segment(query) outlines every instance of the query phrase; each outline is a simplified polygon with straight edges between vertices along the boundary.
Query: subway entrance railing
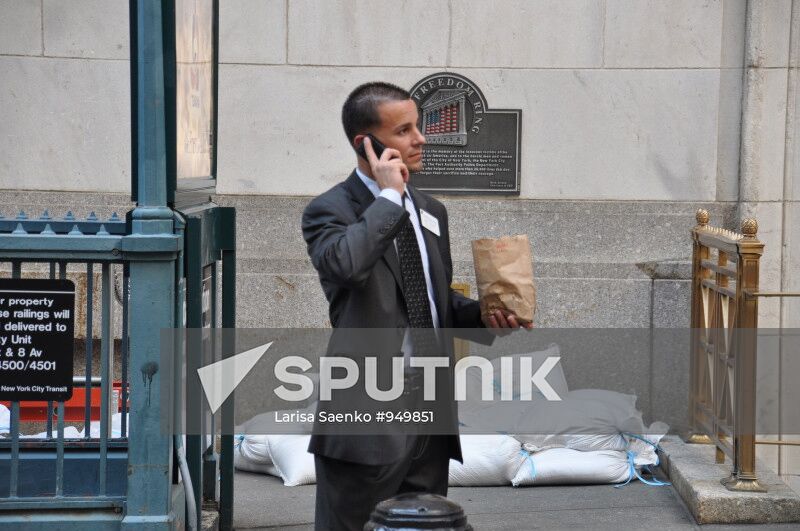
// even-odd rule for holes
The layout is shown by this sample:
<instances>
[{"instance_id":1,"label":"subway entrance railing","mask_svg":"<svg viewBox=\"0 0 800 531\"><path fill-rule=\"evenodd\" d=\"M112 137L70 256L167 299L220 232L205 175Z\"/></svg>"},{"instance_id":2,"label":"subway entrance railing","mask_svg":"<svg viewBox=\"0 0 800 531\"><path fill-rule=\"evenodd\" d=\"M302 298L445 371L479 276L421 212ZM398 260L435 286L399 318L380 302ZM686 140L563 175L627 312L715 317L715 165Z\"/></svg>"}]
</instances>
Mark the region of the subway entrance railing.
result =
<instances>
[{"instance_id":1,"label":"subway entrance railing","mask_svg":"<svg viewBox=\"0 0 800 531\"><path fill-rule=\"evenodd\" d=\"M0 403L8 414L7 426L0 415L0 524L34 528L111 529L140 526L199 528L204 506L220 512L220 529L232 528L233 475L231 427L233 420L232 401L227 402L216 418L187 396L199 397L198 389L184 389L185 374L215 361L215 348L202 344L181 344L169 367L161 367L161 330L172 328L235 327L235 210L208 203L171 213L170 233L142 234L131 231L132 212L127 223L115 214L103 221L93 215L79 221L71 214L55 220L46 212L36 220L21 213L13 219L0 218L0 277L19 279L40 278L71 279L76 285L73 391L71 399L59 402L23 401ZM181 435L181 425L202 426L201 434ZM0 372L0 382L6 382L6 373ZM229 433L216 440L216 432Z\"/></svg>"},{"instance_id":2,"label":"subway entrance railing","mask_svg":"<svg viewBox=\"0 0 800 531\"><path fill-rule=\"evenodd\" d=\"M182 345L170 360L161 360L161 330L187 327L235 326L235 212L209 202L216 183L216 145L218 2L163 2L140 0L129 2L131 114L131 200L137 204L122 220L116 216L78 220L71 214L55 220L47 211L34 220L22 213L11 219L0 219L0 277L32 278L76 279L83 322L75 347L81 361L73 396L64 402L10 403L8 434L0 439L0 527L70 529L199 528L203 505L220 510L220 529L232 527L232 435L223 435L219 454L211 434L232 421L232 404L223 406L219 420L204 417L202 404L187 400L182 375L214 360L203 345ZM210 82L203 91L187 89L189 73ZM181 428L186 420L202 425L202 433L184 436ZM40 439L23 438L20 430L43 432ZM185 119L190 106L197 114ZM225 344L223 356L232 353Z\"/></svg>"},{"instance_id":3,"label":"subway entrance railing","mask_svg":"<svg viewBox=\"0 0 800 531\"><path fill-rule=\"evenodd\" d=\"M157 330L175 326L177 309L175 291L176 265L182 250L182 236L173 233L131 234L130 225L115 214L104 220L93 215L79 221L71 214L56 220L46 212L37 219L30 219L22 212L13 219L0 219L0 276L24 280L30 278L72 279L76 286L75 361L72 398L68 401L36 403L14 401L7 404L9 415L7 433L0 435L0 524L22 528L109 529L163 523L165 528L184 520L184 497L172 462L173 440L159 431L162 414L173 417L172 405L178 396L160 396L158 383L159 343Z\"/></svg>"},{"instance_id":4,"label":"subway entrance railing","mask_svg":"<svg viewBox=\"0 0 800 531\"><path fill-rule=\"evenodd\" d=\"M53 220L46 211L39 219L28 219L23 212L13 220L0 219L0 261L5 267L1 274L13 278L72 278L79 285L82 302L76 310L81 330L76 329L76 351L83 351L83 370L73 376L73 398L67 402L5 402L9 415L5 438L0 439L0 485L0 510L59 508L109 508L120 512L124 504L127 456L128 408L121 406L128 402L128 267L114 247L108 248L109 243L120 240L125 232L125 222L115 214L108 220L99 220L92 214L86 221L77 221L70 213L63 219ZM42 431L40 438L31 438L32 431ZM9 373L0 373L0 380L6 381ZM115 319L122 327L115 334ZM91 250L90 240L97 245Z\"/></svg>"}]
</instances>

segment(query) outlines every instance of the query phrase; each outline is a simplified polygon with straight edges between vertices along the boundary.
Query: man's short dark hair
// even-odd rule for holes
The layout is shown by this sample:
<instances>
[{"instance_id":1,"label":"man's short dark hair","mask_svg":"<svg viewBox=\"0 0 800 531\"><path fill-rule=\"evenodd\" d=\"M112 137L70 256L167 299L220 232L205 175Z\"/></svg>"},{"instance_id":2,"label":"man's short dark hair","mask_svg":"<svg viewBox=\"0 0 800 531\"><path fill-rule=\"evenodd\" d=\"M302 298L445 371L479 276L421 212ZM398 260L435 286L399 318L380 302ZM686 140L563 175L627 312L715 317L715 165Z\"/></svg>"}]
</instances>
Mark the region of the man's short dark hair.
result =
<instances>
[{"instance_id":1,"label":"man's short dark hair","mask_svg":"<svg viewBox=\"0 0 800 531\"><path fill-rule=\"evenodd\" d=\"M407 100L412 97L409 92L393 84L382 82L370 82L359 86L350 93L342 108L342 122L346 136L351 145L355 136L380 124L380 118L378 112L378 106L386 101Z\"/></svg>"}]
</instances>

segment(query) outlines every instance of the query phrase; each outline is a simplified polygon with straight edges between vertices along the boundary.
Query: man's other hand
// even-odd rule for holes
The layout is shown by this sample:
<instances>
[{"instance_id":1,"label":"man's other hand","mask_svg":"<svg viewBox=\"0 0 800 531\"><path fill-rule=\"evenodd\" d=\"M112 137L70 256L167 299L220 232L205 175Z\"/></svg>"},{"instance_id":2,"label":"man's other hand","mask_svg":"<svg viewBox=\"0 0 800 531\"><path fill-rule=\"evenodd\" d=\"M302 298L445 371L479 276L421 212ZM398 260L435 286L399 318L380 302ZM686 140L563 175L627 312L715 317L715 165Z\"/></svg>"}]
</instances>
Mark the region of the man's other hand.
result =
<instances>
[{"instance_id":1,"label":"man's other hand","mask_svg":"<svg viewBox=\"0 0 800 531\"><path fill-rule=\"evenodd\" d=\"M533 322L522 324L519 323L515 315L507 310L497 309L493 313L482 316L482 320L485 326L493 331L497 336L504 336L519 328L524 328L528 330L533 329Z\"/></svg>"},{"instance_id":2,"label":"man's other hand","mask_svg":"<svg viewBox=\"0 0 800 531\"><path fill-rule=\"evenodd\" d=\"M364 137L363 142L368 161L371 168L372 174L380 189L391 188L397 191L402 195L405 191L405 186L409 178L409 172L407 167L403 161L401 154L398 150L387 147L383 152L380 158L376 156L369 137Z\"/></svg>"}]
</instances>

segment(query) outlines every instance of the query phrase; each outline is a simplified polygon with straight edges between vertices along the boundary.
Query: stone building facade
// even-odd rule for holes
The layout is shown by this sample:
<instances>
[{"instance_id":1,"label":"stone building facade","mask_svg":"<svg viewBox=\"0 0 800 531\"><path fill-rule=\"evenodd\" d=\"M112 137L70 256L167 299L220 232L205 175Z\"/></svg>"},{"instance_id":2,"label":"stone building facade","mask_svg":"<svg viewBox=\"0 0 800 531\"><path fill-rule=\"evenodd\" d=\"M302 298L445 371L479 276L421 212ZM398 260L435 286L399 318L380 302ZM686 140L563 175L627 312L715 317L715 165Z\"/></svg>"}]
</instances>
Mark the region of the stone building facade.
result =
<instances>
[{"instance_id":1,"label":"stone building facade","mask_svg":"<svg viewBox=\"0 0 800 531\"><path fill-rule=\"evenodd\" d=\"M709 209L713 223L735 229L743 217L756 216L766 248L761 267L762 290L800 291L800 191L798 85L800 4L790 0L372 0L220 0L219 128L217 202L239 208L238 323L244 327L327 327L326 305L299 231L300 212L309 199L343 179L355 163L339 124L339 109L348 92L359 83L380 79L408 87L435 71L457 72L478 83L492 108L522 108L521 195L513 198L478 196L444 197L450 216L456 281L473 283L470 239L526 232L532 241L539 295L538 326L577 328L663 328L688 326L690 230L697 207ZM128 8L125 0L1 0L0 9L0 212L8 217L18 208L61 215L67 204L79 215L129 209L130 151ZM799 398L791 388L800 371L796 352L763 352L759 378L761 412ZM652 349L631 379L661 377L664 389L686 392L687 356ZM772 299L761 302L761 327L800 327L800 300ZM761 454L784 473L800 474L800 448L767 448ZM670 395L652 398L653 416Z\"/></svg>"}]
</instances>

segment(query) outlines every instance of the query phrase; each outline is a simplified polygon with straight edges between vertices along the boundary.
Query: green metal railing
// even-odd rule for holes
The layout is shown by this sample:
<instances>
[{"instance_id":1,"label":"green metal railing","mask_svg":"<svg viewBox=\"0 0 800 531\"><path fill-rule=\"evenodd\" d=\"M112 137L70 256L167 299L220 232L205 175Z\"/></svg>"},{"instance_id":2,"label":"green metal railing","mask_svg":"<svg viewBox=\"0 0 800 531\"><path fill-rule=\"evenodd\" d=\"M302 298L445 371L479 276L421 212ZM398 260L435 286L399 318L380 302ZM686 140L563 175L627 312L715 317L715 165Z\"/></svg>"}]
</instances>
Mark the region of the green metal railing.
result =
<instances>
[{"instance_id":1,"label":"green metal railing","mask_svg":"<svg viewBox=\"0 0 800 531\"><path fill-rule=\"evenodd\" d=\"M140 316L131 320L131 308L142 308L143 299L152 289L153 278L142 280L141 267L154 262L168 268L173 267L183 241L173 234L129 235L125 222L115 215L103 222L92 215L78 222L70 212L63 219L53 220L46 211L39 219L30 219L22 212L13 220L0 219L0 262L9 263L11 278L84 276L86 289L85 305L84 374L77 375L87 394L84 405L82 438L65 437L65 405L63 401L47 405L45 438L32 440L21 438L20 402L11 402L11 422L9 436L0 442L0 467L7 470L8 482L0 482L0 525L12 524L18 527L40 528L49 526L62 529L119 528L126 512L137 508L128 494L141 479L132 469L131 449L136 446L157 448L147 435L149 424L159 424L161 397L157 396L147 404L141 398L149 392L157 393L157 388L148 389L135 378L129 381L129 368L142 366L143 358L158 362L158 344L149 345L152 328L171 324L171 317L164 321L157 312L133 311ZM100 411L99 432L94 438L90 413L91 389L94 385L92 358L95 350L99 335L100 379ZM113 432L113 357L120 355L120 395L119 432ZM114 306L115 274L121 278L119 309ZM100 305L100 332L94 330L94 304ZM121 331L116 339L113 325L115 313L121 313ZM168 439L161 447L168 465L172 446ZM95 274L99 269L100 289L95 288ZM171 485L164 485L160 487L166 494ZM149 419L155 410L158 417Z\"/></svg>"},{"instance_id":2,"label":"green metal railing","mask_svg":"<svg viewBox=\"0 0 800 531\"><path fill-rule=\"evenodd\" d=\"M203 326L204 271L213 290L210 326L235 327L235 211L206 202L180 213L173 209L176 201L175 2L154 0L130 0L132 200L137 204L123 222L117 215L103 221L92 215L78 222L72 214L54 220L46 211L39 219L30 219L22 212L13 219L0 219L0 269L9 262L12 276L23 277L29 269L44 268L52 278L81 272L86 275L88 324L93 320L93 299L99 296L101 317L99 382L92 376L91 355L95 348L95 331L89 326L84 339L87 356L86 374L79 375L86 389L100 383L103 407L99 438L74 440L65 436L64 403L48 404L47 438L34 443L20 438L20 403L11 404L11 425L8 440L0 440L0 525L23 529L145 529L200 528L202 503L218 504L221 530L232 529L233 473L233 396L222 407L219 419L222 433L220 453L203 441L218 430L213 418L205 419L204 404L184 402L187 396L198 397L197 389L182 389L180 381L185 374L213 361L213 350L180 347L170 359L162 357L161 330ZM113 361L117 352L121 359L121 400L120 433L108 433ZM121 300L122 328L117 349L112 326L114 273L122 275ZM33 450L51 453L50 464L29 476L26 457ZM187 435L185 455L180 430L184 418L202 422L201 435ZM222 334L222 358L234 355L233 334ZM216 320L216 285L221 276L221 324ZM54 486L32 493L25 491L26 480ZM83 426L91 436L90 411L84 411ZM96 267L100 274L100 292L93 286ZM71 466L78 455L85 466ZM55 421L57 436L49 438ZM219 480L219 500L214 498ZM72 482L81 487L72 492Z\"/></svg>"},{"instance_id":3,"label":"green metal railing","mask_svg":"<svg viewBox=\"0 0 800 531\"><path fill-rule=\"evenodd\" d=\"M20 401L11 402L10 431L7 438L0 440L0 469L7 470L8 483L0 483L0 508L5 511L33 507L66 507L85 506L89 501L85 494L91 493L93 504L121 508L123 499L119 493L124 492L120 480L109 479L109 469L124 467L124 452L127 442L127 409L124 405L127 399L127 283L126 270L116 256L95 256L96 260L74 262L62 253L58 258L41 263L12 260L10 270L11 278L22 278L28 268L37 269L36 275L51 278L66 278L68 264L82 271L86 279L86 291L84 352L85 370L83 375L74 378L74 387L84 386L85 394L82 438L65 438L65 405L63 401L47 403L45 437L41 439L21 439L21 422ZM40 237L52 237L68 231L74 237L86 230L109 234L107 228L119 233L125 224L115 217L103 224L98 224L93 214L87 222L76 223L70 214L62 221L51 221L47 212L38 220L29 222L23 212L13 221L0 219L0 235L11 235L11 242L19 241L20 236L31 236L30 231L38 230ZM112 304L112 277L114 268L119 269L123 279L121 301L123 320L120 340L122 368L120 379L121 400L120 429L116 434L111 431L110 407L113 403L111 384L113 380L112 361L115 343L112 328L114 308ZM92 364L94 349L93 305L98 298L101 306L100 344L101 378L97 378L101 392L99 437L92 436L97 427L91 424L91 391L94 386ZM86 485L80 481L86 474L73 469L78 465L93 467L96 481ZM68 462L73 470L65 470L65 456L78 449L82 456L92 455L92 459L73 459ZM100 265L102 290L95 298L94 265ZM37 260L45 258L41 253L37 253ZM53 432L54 420L56 424L55 438ZM109 459L109 451L116 457ZM42 271L42 264L48 271Z\"/></svg>"}]
</instances>

